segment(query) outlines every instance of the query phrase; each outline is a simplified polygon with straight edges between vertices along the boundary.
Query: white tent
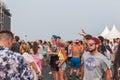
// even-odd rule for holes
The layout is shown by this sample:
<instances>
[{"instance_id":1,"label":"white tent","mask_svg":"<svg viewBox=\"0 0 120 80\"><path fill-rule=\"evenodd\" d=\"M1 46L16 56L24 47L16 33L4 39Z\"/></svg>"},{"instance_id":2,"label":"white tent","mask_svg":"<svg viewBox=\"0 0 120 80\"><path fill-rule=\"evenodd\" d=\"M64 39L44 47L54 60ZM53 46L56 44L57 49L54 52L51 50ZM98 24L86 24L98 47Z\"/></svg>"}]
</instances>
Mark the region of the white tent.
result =
<instances>
[{"instance_id":1,"label":"white tent","mask_svg":"<svg viewBox=\"0 0 120 80\"><path fill-rule=\"evenodd\" d=\"M104 36L105 38L109 39L120 38L120 33L116 27L117 26L113 25L112 29L109 33Z\"/></svg>"},{"instance_id":2,"label":"white tent","mask_svg":"<svg viewBox=\"0 0 120 80\"><path fill-rule=\"evenodd\" d=\"M106 26L103 31L100 35L104 37L104 36L110 32L110 31L107 26Z\"/></svg>"}]
</instances>

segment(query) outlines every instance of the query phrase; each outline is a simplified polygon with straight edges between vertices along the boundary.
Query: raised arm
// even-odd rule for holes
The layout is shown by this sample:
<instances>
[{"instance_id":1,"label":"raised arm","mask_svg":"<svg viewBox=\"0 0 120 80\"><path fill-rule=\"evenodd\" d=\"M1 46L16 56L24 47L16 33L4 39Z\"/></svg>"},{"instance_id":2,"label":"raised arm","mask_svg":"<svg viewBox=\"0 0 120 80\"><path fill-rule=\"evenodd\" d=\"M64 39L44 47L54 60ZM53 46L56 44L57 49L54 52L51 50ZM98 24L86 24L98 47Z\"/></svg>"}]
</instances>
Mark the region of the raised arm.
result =
<instances>
[{"instance_id":1,"label":"raised arm","mask_svg":"<svg viewBox=\"0 0 120 80\"><path fill-rule=\"evenodd\" d=\"M111 80L112 74L110 69L108 69L105 71L106 75L106 80Z\"/></svg>"}]
</instances>

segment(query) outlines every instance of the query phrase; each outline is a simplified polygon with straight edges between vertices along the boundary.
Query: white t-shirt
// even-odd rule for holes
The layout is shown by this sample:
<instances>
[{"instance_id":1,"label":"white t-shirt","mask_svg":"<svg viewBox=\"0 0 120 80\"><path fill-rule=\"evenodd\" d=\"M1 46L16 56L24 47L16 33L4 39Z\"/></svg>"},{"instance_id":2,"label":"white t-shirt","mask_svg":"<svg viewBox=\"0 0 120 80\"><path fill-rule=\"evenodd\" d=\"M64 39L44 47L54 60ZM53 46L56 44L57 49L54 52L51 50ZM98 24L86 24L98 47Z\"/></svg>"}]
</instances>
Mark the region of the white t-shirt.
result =
<instances>
[{"instance_id":1,"label":"white t-shirt","mask_svg":"<svg viewBox=\"0 0 120 80\"><path fill-rule=\"evenodd\" d=\"M38 53L35 55L38 55L39 59L43 60L41 59L43 59L43 55L41 53L40 49L38 49Z\"/></svg>"},{"instance_id":2,"label":"white t-shirt","mask_svg":"<svg viewBox=\"0 0 120 80\"><path fill-rule=\"evenodd\" d=\"M42 54L43 56L43 46L41 45L39 45L41 55Z\"/></svg>"},{"instance_id":3,"label":"white t-shirt","mask_svg":"<svg viewBox=\"0 0 120 80\"><path fill-rule=\"evenodd\" d=\"M25 60L27 63L28 64L31 66L32 70L32 71L34 78L33 80L38 80L38 79L37 75L35 71L30 64L31 62L35 62L34 58L31 56L33 55L31 55L26 52L22 54L24 55L23 56ZM41 75L41 72L37 65L36 63L36 65Z\"/></svg>"},{"instance_id":4,"label":"white t-shirt","mask_svg":"<svg viewBox=\"0 0 120 80\"><path fill-rule=\"evenodd\" d=\"M68 48L68 57L72 57L72 53L71 48L72 50L72 45L69 45Z\"/></svg>"},{"instance_id":5,"label":"white t-shirt","mask_svg":"<svg viewBox=\"0 0 120 80\"><path fill-rule=\"evenodd\" d=\"M22 54L24 55L23 56L26 61L28 64L32 62L34 62L34 58L31 56L33 55L31 55L26 52Z\"/></svg>"}]
</instances>

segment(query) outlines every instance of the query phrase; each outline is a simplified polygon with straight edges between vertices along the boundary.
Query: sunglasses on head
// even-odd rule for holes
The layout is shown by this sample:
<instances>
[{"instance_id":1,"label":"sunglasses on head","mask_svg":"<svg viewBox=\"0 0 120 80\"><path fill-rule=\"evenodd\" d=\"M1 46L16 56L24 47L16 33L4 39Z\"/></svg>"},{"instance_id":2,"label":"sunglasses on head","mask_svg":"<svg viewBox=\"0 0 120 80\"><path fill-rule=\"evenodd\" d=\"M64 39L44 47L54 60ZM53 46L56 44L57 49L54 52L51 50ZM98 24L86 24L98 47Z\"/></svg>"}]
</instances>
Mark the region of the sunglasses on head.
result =
<instances>
[{"instance_id":1,"label":"sunglasses on head","mask_svg":"<svg viewBox=\"0 0 120 80\"><path fill-rule=\"evenodd\" d=\"M87 44L87 46L92 46L96 44L97 43L91 43Z\"/></svg>"}]
</instances>

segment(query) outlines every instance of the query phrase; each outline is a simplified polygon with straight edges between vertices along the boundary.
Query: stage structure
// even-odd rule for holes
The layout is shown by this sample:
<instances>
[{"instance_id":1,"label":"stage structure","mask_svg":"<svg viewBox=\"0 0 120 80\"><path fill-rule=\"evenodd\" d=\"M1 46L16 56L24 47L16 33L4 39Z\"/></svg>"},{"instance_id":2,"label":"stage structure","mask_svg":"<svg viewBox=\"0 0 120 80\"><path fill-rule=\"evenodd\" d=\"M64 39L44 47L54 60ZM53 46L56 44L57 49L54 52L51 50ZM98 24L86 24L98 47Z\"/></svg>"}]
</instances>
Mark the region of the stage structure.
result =
<instances>
[{"instance_id":1,"label":"stage structure","mask_svg":"<svg viewBox=\"0 0 120 80\"><path fill-rule=\"evenodd\" d=\"M0 31L4 30L8 30L11 31L11 14L9 8L8 10L5 4L3 4L5 3L1 1L3 0L0 0Z\"/></svg>"}]
</instances>

